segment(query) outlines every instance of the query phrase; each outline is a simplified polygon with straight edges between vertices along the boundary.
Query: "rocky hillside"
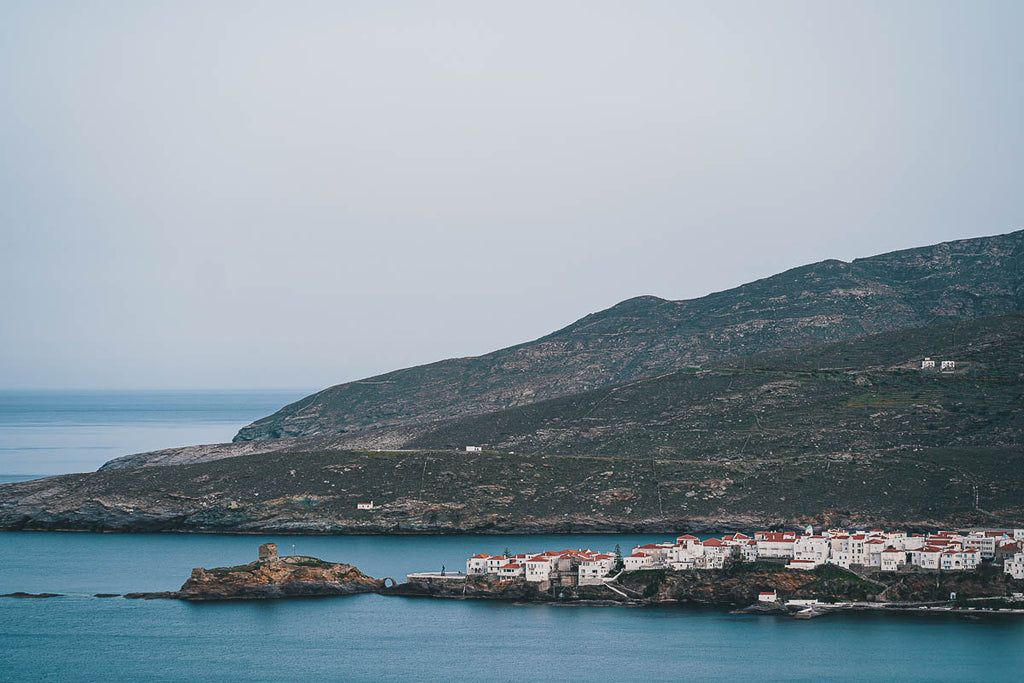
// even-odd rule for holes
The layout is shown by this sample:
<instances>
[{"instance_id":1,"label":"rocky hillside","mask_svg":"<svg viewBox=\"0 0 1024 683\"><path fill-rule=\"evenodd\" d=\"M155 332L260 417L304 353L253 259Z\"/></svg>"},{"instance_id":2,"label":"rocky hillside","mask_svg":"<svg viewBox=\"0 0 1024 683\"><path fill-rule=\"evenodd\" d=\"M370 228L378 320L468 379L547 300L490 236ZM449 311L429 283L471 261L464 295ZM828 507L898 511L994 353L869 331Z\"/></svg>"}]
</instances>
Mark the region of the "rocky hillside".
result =
<instances>
[{"instance_id":1,"label":"rocky hillside","mask_svg":"<svg viewBox=\"0 0 1024 683\"><path fill-rule=\"evenodd\" d=\"M630 456L537 455L443 451L266 453L170 467L149 467L60 476L0 486L0 529L39 530L333 533L557 533L611 531L674 533L684 530L712 532L766 527L841 526L908 527L914 529L985 525L1011 528L1024 526L1024 450L1018 446L900 448L876 453L745 454L742 458L696 459L661 458L648 452ZM374 510L357 510L357 502L374 501Z\"/></svg>"},{"instance_id":2,"label":"rocky hillside","mask_svg":"<svg viewBox=\"0 0 1024 683\"><path fill-rule=\"evenodd\" d=\"M747 356L773 349L802 347L886 331L1024 310L1024 230L1005 235L958 241L846 262L831 260L809 265L732 289L689 301L669 301L653 297L635 298L594 314L539 340L477 357L447 360L335 386L300 400L240 430L235 441L263 440L297 436L330 435L386 426L392 428L449 418L476 415L727 359Z\"/></svg>"},{"instance_id":3,"label":"rocky hillside","mask_svg":"<svg viewBox=\"0 0 1024 683\"><path fill-rule=\"evenodd\" d=\"M0 486L0 528L144 531L278 531L358 533L652 531L807 524L935 527L976 524L1011 526L1024 525L1024 313L882 334L807 349L778 351L493 413L426 425L400 452L355 451L319 446L324 436L270 441L278 450L261 453L250 443L209 447L196 457L209 461L162 467L124 467ZM956 359L954 372L921 371L920 358ZM475 454L461 450L467 442L494 449ZM356 503L371 500L378 506L372 511L356 510Z\"/></svg>"},{"instance_id":4,"label":"rocky hillside","mask_svg":"<svg viewBox=\"0 0 1024 683\"><path fill-rule=\"evenodd\" d=\"M732 360L476 416L342 434L192 447L127 456L107 463L104 469L192 463L260 453L368 449L459 449L470 443L502 451L539 453L724 460L816 454L872 454L890 450L947 446L1024 446L1024 314L1014 314L898 331L803 349L768 352L740 360ZM920 361L926 356L957 361L955 372L921 372Z\"/></svg>"},{"instance_id":5,"label":"rocky hillside","mask_svg":"<svg viewBox=\"0 0 1024 683\"><path fill-rule=\"evenodd\" d=\"M1024 315L1017 314L873 335L852 341L762 354L750 358L670 374L488 414L444 422L408 442L410 448L456 447L462 444L481 444L500 450L568 454L649 455L661 458L734 459L788 455L866 453L946 446L1024 446ZM920 371L922 357L956 360L955 372Z\"/></svg>"}]
</instances>

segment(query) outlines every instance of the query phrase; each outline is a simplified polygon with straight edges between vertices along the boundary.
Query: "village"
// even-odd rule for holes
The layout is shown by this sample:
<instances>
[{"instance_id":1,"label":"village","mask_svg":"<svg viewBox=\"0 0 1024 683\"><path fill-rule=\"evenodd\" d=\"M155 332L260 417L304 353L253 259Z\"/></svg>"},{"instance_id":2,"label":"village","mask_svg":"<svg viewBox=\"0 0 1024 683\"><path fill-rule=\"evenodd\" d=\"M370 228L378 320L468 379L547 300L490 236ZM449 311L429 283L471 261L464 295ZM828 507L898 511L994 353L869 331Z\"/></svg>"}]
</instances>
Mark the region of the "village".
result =
<instances>
[{"instance_id":1,"label":"village","mask_svg":"<svg viewBox=\"0 0 1024 683\"><path fill-rule=\"evenodd\" d=\"M922 534L876 529L861 531L833 529L817 533L809 526L803 533L788 531L759 531L750 536L740 533L705 539L692 535L678 536L674 542L650 543L634 547L629 554L576 549L507 555L478 554L467 559L465 574L448 575L452 580L467 576L490 575L503 580L578 586L609 584L619 572L653 570L718 570L735 563L773 562L794 570L811 570L826 564L869 571L900 572L934 571L939 572L974 571L985 561L1000 565L1014 579L1024 579L1024 529L1004 530L944 531ZM415 574L408 579L427 578L429 574Z\"/></svg>"}]
</instances>

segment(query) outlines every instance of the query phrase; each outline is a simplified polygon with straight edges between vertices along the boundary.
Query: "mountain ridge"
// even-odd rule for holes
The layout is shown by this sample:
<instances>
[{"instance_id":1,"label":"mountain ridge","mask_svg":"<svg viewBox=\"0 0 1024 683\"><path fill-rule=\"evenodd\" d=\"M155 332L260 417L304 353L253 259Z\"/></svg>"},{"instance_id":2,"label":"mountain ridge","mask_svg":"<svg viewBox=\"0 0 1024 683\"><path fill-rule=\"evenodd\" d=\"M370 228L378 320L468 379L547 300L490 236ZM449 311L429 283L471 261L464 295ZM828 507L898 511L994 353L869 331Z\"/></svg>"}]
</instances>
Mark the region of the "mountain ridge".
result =
<instances>
[{"instance_id":1,"label":"mountain ridge","mask_svg":"<svg viewBox=\"0 0 1024 683\"><path fill-rule=\"evenodd\" d=\"M859 337L872 333L1024 310L1024 229L1006 234L947 242L846 261L828 259L694 299L675 301L649 295L636 296L591 314L538 339L477 356L448 359L336 385L310 395L240 429L235 442L331 434L399 427L486 413L734 357L742 357L777 348L793 348Z\"/></svg>"}]
</instances>

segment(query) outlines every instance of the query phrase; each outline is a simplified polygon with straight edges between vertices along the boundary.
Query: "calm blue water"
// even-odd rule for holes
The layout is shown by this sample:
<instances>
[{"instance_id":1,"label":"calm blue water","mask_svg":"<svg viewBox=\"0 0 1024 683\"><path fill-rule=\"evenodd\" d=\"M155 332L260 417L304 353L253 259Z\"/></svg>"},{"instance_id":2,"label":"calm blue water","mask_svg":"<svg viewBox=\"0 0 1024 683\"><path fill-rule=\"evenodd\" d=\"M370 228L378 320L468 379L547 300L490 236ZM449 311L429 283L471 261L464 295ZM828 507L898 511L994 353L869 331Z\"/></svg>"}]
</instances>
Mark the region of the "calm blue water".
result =
<instances>
[{"instance_id":1,"label":"calm blue water","mask_svg":"<svg viewBox=\"0 0 1024 683\"><path fill-rule=\"evenodd\" d=\"M90 593L176 589L195 565L216 566L252 560L258 542L276 541L282 549L352 563L371 574L396 576L415 569L455 568L476 551L580 547L605 548L657 539L647 536L522 537L349 537L121 535L0 532L0 591L61 592L69 596L44 600L0 599L0 679L141 680L258 680L323 678L332 680L509 680L538 675L550 680L637 676L650 680L758 678L772 680L1017 680L1024 663L1024 620L962 621L955 618L857 615L836 616L805 622L785 618L734 616L719 611L684 608L560 607L364 596L274 602L207 604L93 598ZM841 664L840 652L849 652L849 665Z\"/></svg>"},{"instance_id":2,"label":"calm blue water","mask_svg":"<svg viewBox=\"0 0 1024 683\"><path fill-rule=\"evenodd\" d=\"M275 391L18 391L0 390L0 474L44 475L95 470L106 461L126 454L179 446L230 441L239 428L309 393L303 390Z\"/></svg>"},{"instance_id":3,"label":"calm blue water","mask_svg":"<svg viewBox=\"0 0 1024 683\"><path fill-rule=\"evenodd\" d=\"M916 680L1019 680L1024 666L1024 620L963 621L956 618L844 615L803 622L785 618L732 616L715 610L531 606L366 596L273 602L208 604L94 598L93 593L170 590L179 587L194 566L220 566L250 561L259 542L278 542L280 550L353 563L371 575L399 578L413 570L462 569L465 557L478 552L525 551L582 546L602 550L664 540L661 536L437 537L365 537L142 535L0 532L0 592L58 592L66 596L43 600L0 599L0 680L439 680L605 679ZM299 397L303 392L234 393L182 392L104 393L0 392L0 474L0 482L21 479L27 475L89 470L118 455L157 448L230 439L237 428Z\"/></svg>"}]
</instances>

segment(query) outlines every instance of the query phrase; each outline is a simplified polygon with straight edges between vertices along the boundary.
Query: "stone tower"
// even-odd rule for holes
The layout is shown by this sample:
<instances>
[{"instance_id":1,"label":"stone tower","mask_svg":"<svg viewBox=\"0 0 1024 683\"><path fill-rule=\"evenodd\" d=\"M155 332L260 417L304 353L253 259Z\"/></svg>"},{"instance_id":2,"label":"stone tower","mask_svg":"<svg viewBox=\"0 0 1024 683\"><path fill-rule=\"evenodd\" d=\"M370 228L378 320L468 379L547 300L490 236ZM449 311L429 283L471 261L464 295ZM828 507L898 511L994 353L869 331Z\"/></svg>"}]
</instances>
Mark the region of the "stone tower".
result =
<instances>
[{"instance_id":1,"label":"stone tower","mask_svg":"<svg viewBox=\"0 0 1024 683\"><path fill-rule=\"evenodd\" d=\"M263 562L272 561L278 559L277 548L277 544L273 543L265 543L267 544L260 545L258 549L258 561Z\"/></svg>"}]
</instances>

